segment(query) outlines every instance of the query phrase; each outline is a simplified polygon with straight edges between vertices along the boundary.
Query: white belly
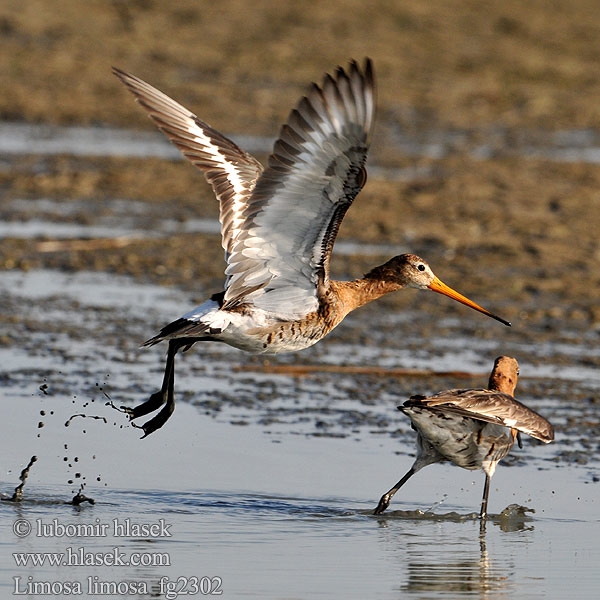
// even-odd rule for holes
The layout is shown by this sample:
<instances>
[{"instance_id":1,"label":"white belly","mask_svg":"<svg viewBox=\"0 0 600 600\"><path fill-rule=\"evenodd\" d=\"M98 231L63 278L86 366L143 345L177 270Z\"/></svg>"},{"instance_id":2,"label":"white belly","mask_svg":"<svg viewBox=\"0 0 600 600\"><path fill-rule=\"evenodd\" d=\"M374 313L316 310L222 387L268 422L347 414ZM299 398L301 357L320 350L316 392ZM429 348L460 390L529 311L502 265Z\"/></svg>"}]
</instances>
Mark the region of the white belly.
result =
<instances>
[{"instance_id":1,"label":"white belly","mask_svg":"<svg viewBox=\"0 0 600 600\"><path fill-rule=\"evenodd\" d=\"M248 330L242 330L231 326L215 337L224 342L232 346L253 354L274 354L294 352L307 348L315 344L319 340L315 338L311 339L303 336L285 336L280 339L277 335L269 336L272 328L266 328L262 330L255 328Z\"/></svg>"},{"instance_id":2,"label":"white belly","mask_svg":"<svg viewBox=\"0 0 600 600\"><path fill-rule=\"evenodd\" d=\"M317 342L322 336L312 334L316 333L286 321L282 321L259 309L255 309L251 313L243 314L220 310L217 303L211 300L183 315L184 319L206 325L211 330L209 337L250 353L255 354L274 354L298 351L311 346Z\"/></svg>"}]
</instances>

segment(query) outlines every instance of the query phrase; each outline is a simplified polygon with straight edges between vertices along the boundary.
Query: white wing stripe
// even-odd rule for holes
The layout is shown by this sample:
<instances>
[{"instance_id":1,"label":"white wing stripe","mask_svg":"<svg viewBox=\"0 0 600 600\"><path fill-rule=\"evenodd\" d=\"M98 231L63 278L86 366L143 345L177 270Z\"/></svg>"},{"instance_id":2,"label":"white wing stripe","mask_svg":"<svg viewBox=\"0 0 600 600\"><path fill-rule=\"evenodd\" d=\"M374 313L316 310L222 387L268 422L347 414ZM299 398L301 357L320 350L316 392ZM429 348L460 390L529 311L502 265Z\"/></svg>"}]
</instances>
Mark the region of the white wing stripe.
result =
<instances>
[{"instance_id":1,"label":"white wing stripe","mask_svg":"<svg viewBox=\"0 0 600 600\"><path fill-rule=\"evenodd\" d=\"M193 135L196 142L202 145L206 152L213 157L215 161L227 174L230 182L236 194L242 195L246 190L244 182L240 177L237 169L234 164L229 161L220 151L218 147L212 143L211 139L205 135L202 130L195 124L188 126L188 131Z\"/></svg>"},{"instance_id":2,"label":"white wing stripe","mask_svg":"<svg viewBox=\"0 0 600 600\"><path fill-rule=\"evenodd\" d=\"M140 79L114 68L113 72L135 96L140 105L147 111L154 122L193 164L203 171L206 178L211 185L220 203L220 214L222 245L226 253L226 260L241 230L241 226L244 220L242 215L247 205L247 201L262 170L262 165L233 142L200 120L192 113L166 95Z\"/></svg>"}]
</instances>

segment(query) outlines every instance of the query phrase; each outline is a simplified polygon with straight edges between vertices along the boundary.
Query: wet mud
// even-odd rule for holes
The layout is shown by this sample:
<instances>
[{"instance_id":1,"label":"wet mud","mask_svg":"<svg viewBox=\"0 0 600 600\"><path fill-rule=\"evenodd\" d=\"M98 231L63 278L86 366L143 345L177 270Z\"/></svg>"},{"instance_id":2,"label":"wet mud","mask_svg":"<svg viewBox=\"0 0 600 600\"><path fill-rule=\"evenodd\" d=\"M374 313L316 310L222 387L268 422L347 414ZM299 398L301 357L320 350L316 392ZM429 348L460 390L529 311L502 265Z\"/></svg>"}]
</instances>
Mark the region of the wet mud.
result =
<instances>
[{"instance_id":1,"label":"wet mud","mask_svg":"<svg viewBox=\"0 0 600 600\"><path fill-rule=\"evenodd\" d=\"M382 435L399 440L398 454L411 454L415 435L396 407L412 394L430 394L443 389L485 386L491 362L501 350L517 355L522 369L517 397L549 419L556 426L558 442L538 455L542 463L590 465L590 481L596 481L600 445L592 441L597 438L600 383L596 375L600 349L593 339L582 341L571 330L558 329L553 336L544 328L538 338L530 328L503 328L475 314L446 315L434 305L406 307L402 313L380 302L351 315L331 336L307 352L262 359L215 344L197 344L194 350L178 357L176 400L192 404L209 418L225 420L238 428L253 422L274 438L280 434L353 439ZM161 348L141 349L138 344L159 324L192 301L181 288L141 284L128 277L85 272L71 274L36 270L4 276L11 292L3 295L5 314L19 343L8 344L3 352L5 368L2 374L5 389L20 395L37 378L38 395L47 402L43 422L53 417L52 398L71 397L72 409L63 424L86 431L87 418L101 426L122 428L135 427L117 407L124 404L130 407L146 399L161 383L164 356ZM527 439L523 451L514 451L501 466L525 465L537 442ZM155 435L168 435L168 425ZM27 318L21 310L24 305L28 306ZM397 318L398 325L388 327Z\"/></svg>"},{"instance_id":2,"label":"wet mud","mask_svg":"<svg viewBox=\"0 0 600 600\"><path fill-rule=\"evenodd\" d=\"M290 108L311 80L351 56L371 55L378 71L379 113L369 164L369 181L346 216L333 254L332 274L341 280L357 277L395 253L410 251L425 257L442 280L513 323L510 331L442 298L409 290L388 296L350 316L329 338L307 352L267 360L201 343L177 363L177 401L190 403L211 419L225 419L233 425L259 424L274 439L280 434L352 439L378 435L399 439L398 454L411 452L412 432L394 407L413 394L484 385L491 361L500 354L515 355L522 364L519 397L555 424L559 442L540 459L541 469L552 463L589 467L586 478L598 482L600 380L599 167L592 151L598 147L598 62L594 57L597 22L586 18L588 2L493 6L474 10L469 2L421 7L408 3L369 12L369 28L363 28L356 3L344 0L307 11L266 3L260 10L240 11L237 1L220 8L219 27L204 27L215 7L186 1L173 8L151 2L95 4L85 16L75 2L60 6L29 1L1 8L0 31L7 50L0 61L1 113L5 121L31 124L33 139L52 136L35 128L37 124L101 126L121 139L119 156L102 151L92 128L87 132L96 152L81 152L81 140L56 154L32 147L6 153L0 161L0 343L4 359L0 379L7 392L19 394L35 381L44 398L77 396L71 426L92 415L99 426L134 427L130 423L96 415L85 403L106 396L131 406L145 400L161 383L163 348L139 349L140 342L223 286L223 264L214 196L197 170L154 145L153 126L109 72L111 63L133 71L170 93L225 133L255 136L247 141L261 160ZM525 465L531 443L502 464ZM155 35L156 24L169 22L178 36ZM104 53L89 52L89 39L103 39ZM42 436L50 412L35 424ZM334 15L336 27L322 28ZM243 11L245 27L236 26Z\"/></svg>"}]
</instances>

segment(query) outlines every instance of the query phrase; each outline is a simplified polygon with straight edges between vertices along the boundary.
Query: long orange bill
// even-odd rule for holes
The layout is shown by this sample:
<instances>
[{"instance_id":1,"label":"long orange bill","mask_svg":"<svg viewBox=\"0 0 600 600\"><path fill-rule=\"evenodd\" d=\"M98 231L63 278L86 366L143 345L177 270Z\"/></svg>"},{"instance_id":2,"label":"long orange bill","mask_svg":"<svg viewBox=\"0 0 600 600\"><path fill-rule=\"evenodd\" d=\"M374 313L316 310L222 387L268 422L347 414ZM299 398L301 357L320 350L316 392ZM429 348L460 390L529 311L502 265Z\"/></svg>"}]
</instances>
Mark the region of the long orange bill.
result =
<instances>
[{"instance_id":1,"label":"long orange bill","mask_svg":"<svg viewBox=\"0 0 600 600\"><path fill-rule=\"evenodd\" d=\"M480 312L510 327L511 323L493 314L454 290L435 277L433 281L429 284L428 288L435 292L439 293L455 300Z\"/></svg>"}]
</instances>

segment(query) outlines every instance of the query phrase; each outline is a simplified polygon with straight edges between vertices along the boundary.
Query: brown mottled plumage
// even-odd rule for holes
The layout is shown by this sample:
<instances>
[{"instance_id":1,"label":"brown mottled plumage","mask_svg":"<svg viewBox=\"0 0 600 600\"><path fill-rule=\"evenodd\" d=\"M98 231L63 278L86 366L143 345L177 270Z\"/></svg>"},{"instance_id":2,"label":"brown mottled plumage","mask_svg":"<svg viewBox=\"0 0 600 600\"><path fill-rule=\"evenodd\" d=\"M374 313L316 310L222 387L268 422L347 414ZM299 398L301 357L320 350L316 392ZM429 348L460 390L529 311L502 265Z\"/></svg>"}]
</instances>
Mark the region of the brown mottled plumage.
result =
<instances>
[{"instance_id":1,"label":"brown mottled plumage","mask_svg":"<svg viewBox=\"0 0 600 600\"><path fill-rule=\"evenodd\" d=\"M417 457L412 467L397 484L382 496L374 513L381 514L386 510L393 496L408 479L424 466L438 462L450 461L465 469L482 469L486 475L484 490L480 513L481 519L486 516L490 480L494 473L498 462L510 452L520 431L546 443L554 441L554 429L546 419L513 398L518 376L518 363L514 358L503 356L496 359L489 381L489 389L449 390L430 397L414 396L398 408L408 416L417 432Z\"/></svg>"}]
</instances>

